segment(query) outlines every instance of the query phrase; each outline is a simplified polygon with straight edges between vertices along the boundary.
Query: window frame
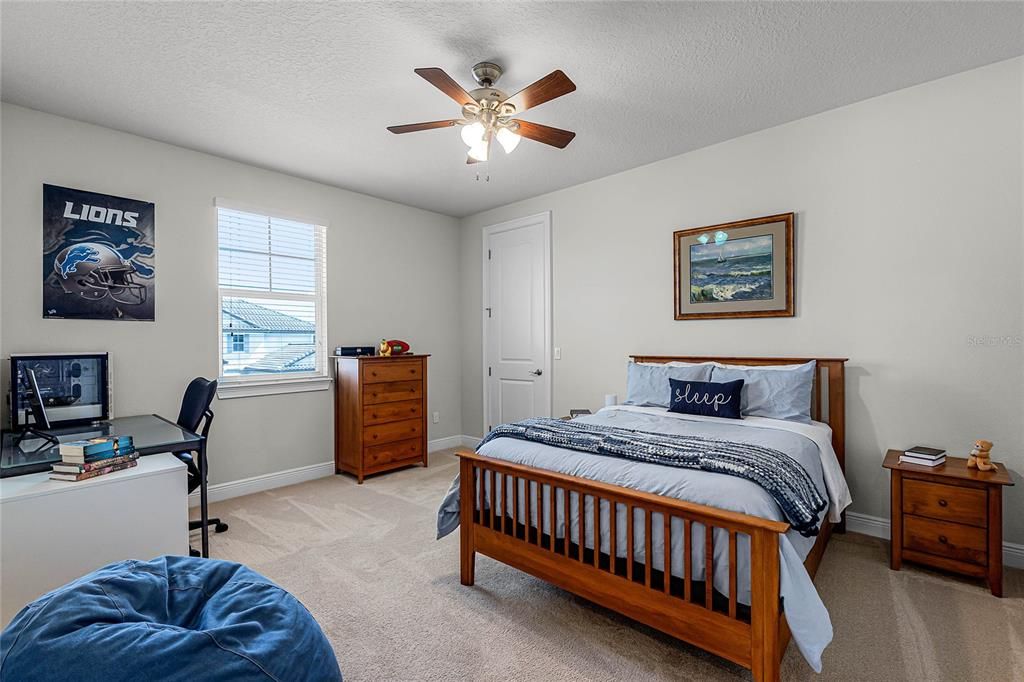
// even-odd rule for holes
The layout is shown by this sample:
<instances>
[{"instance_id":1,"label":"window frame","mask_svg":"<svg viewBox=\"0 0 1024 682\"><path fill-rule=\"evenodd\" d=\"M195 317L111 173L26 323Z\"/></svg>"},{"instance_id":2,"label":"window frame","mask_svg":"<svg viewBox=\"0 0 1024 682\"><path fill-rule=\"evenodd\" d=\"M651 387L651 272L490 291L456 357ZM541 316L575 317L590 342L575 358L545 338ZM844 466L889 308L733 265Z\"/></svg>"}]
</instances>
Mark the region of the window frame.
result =
<instances>
[{"instance_id":1,"label":"window frame","mask_svg":"<svg viewBox=\"0 0 1024 682\"><path fill-rule=\"evenodd\" d=\"M214 231L216 235L217 309L216 320L218 344L218 399L324 390L328 390L331 382L326 340L327 328L327 221L293 213L221 198L214 200ZM220 286L219 241L220 213L221 208L276 219L312 224L314 229L315 253L321 256L314 261L315 292L311 294L280 292L269 292ZM221 340L223 336L223 301L225 297L253 300L290 300L314 303L315 325L315 371L280 374L223 375L226 345Z\"/></svg>"}]
</instances>

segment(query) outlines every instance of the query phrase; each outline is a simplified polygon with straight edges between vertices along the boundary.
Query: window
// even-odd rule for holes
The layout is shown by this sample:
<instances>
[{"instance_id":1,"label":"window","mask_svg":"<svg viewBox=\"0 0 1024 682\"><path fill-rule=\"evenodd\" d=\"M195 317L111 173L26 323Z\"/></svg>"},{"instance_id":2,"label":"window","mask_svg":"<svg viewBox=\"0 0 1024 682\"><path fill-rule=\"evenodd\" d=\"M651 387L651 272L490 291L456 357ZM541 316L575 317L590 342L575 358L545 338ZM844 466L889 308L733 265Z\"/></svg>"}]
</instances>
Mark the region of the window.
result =
<instances>
[{"instance_id":1,"label":"window","mask_svg":"<svg viewBox=\"0 0 1024 682\"><path fill-rule=\"evenodd\" d=\"M218 223L221 383L229 389L236 386L248 387L238 395L248 395L326 387L327 361L325 350L326 229L321 225L235 209L218 201ZM307 387L298 386L311 380L313 384ZM255 391L248 390L254 386L263 387Z\"/></svg>"},{"instance_id":2,"label":"window","mask_svg":"<svg viewBox=\"0 0 1024 682\"><path fill-rule=\"evenodd\" d=\"M236 353L246 352L247 348L247 341L248 335L244 334L228 334L228 344L225 352Z\"/></svg>"}]
</instances>

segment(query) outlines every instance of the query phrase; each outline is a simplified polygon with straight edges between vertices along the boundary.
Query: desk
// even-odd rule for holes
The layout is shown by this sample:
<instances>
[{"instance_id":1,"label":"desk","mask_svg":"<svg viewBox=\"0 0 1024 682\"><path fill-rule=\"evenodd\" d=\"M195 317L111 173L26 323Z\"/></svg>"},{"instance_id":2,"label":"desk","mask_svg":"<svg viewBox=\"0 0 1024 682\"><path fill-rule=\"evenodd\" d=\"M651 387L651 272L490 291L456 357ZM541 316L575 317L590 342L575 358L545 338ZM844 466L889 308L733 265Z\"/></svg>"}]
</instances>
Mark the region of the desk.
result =
<instances>
[{"instance_id":1,"label":"desk","mask_svg":"<svg viewBox=\"0 0 1024 682\"><path fill-rule=\"evenodd\" d=\"M206 475L207 469L206 443L203 437L185 429L158 415L137 415L117 418L97 424L50 429L50 433L63 442L112 435L131 435L136 449L142 457L159 453L198 452L198 465L203 483L200 488L202 528L201 533L202 540L201 551L203 557L209 557L209 532L206 522L208 517ZM16 477L37 472L49 472L52 464L60 460L59 449L39 439L27 439L15 447L16 434L4 432L0 454L0 477L4 483L12 476ZM67 485L78 485L82 483L55 482ZM104 481L108 476L100 476Z\"/></svg>"},{"instance_id":2,"label":"desk","mask_svg":"<svg viewBox=\"0 0 1024 682\"><path fill-rule=\"evenodd\" d=\"M188 511L186 465L172 454L163 453L141 458L135 467L79 482L54 481L44 472L5 478L0 481L0 615L0 623L4 626L29 602L58 587L112 562L128 559L146 560L165 554L188 555Z\"/></svg>"}]
</instances>

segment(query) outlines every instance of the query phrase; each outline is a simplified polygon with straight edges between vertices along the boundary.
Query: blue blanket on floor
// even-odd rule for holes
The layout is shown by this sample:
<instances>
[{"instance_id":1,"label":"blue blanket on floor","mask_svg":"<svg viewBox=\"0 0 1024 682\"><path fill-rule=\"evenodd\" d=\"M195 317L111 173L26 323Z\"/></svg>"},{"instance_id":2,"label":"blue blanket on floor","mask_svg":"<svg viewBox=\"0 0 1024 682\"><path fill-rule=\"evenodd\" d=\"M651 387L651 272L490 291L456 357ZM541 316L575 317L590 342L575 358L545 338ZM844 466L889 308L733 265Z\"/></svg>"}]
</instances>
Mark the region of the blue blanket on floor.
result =
<instances>
[{"instance_id":1,"label":"blue blanket on floor","mask_svg":"<svg viewBox=\"0 0 1024 682\"><path fill-rule=\"evenodd\" d=\"M800 464L783 452L759 445L721 440L695 435L669 435L548 418L534 418L496 427L478 444L478 449L490 441L500 438L511 438L584 452L675 467L695 469L741 477L759 485L775 500L794 529L805 537L817 536L820 514L828 508L828 502L818 490L808 473Z\"/></svg>"}]
</instances>

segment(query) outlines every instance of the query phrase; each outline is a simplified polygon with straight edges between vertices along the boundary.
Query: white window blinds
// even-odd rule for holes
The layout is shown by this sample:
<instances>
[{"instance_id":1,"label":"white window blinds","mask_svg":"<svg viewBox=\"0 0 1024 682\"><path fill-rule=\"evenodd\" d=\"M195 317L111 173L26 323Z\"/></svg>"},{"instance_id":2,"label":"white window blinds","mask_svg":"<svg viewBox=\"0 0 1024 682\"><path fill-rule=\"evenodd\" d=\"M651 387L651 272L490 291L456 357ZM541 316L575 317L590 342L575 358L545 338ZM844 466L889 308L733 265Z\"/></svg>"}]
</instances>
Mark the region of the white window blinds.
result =
<instances>
[{"instance_id":1,"label":"white window blinds","mask_svg":"<svg viewBox=\"0 0 1024 682\"><path fill-rule=\"evenodd\" d=\"M327 376L325 347L326 231L323 226L218 206L219 281L221 377L230 380L287 378Z\"/></svg>"}]
</instances>

